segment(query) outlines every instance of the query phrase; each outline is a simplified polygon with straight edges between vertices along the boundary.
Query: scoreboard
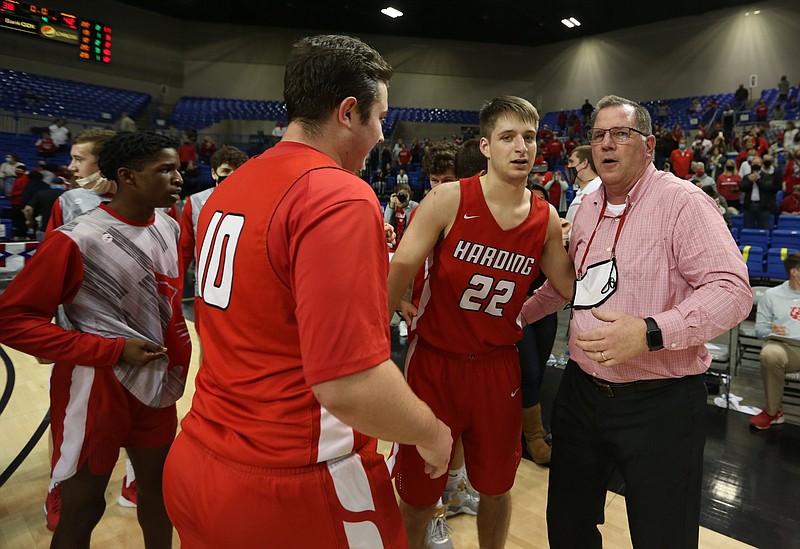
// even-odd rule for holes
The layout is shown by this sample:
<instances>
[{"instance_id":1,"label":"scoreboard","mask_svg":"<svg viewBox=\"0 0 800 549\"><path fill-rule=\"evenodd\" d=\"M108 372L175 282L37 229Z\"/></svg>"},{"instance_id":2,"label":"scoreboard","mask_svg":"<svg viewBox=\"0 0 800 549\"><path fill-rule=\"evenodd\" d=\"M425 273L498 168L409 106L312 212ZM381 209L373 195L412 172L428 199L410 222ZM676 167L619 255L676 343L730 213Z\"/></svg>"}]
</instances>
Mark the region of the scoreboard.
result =
<instances>
[{"instance_id":1,"label":"scoreboard","mask_svg":"<svg viewBox=\"0 0 800 549\"><path fill-rule=\"evenodd\" d=\"M21 2L14 0L0 0L0 29L18 32L42 39L73 45L81 59L107 64L111 62L112 27L102 23L69 13L51 9L41 5Z\"/></svg>"}]
</instances>

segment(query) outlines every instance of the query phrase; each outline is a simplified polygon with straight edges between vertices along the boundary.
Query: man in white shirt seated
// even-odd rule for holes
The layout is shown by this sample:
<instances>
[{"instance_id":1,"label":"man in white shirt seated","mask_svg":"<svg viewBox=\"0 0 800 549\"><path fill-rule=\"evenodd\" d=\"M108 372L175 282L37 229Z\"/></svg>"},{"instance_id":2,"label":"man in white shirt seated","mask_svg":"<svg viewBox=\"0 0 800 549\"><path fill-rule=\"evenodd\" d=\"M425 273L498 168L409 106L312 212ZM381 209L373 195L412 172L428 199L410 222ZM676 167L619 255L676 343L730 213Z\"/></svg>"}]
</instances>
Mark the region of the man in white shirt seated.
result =
<instances>
[{"instance_id":1,"label":"man in white shirt seated","mask_svg":"<svg viewBox=\"0 0 800 549\"><path fill-rule=\"evenodd\" d=\"M767 290L759 301L756 320L755 331L757 336L768 340L761 350L760 357L762 375L766 397L766 405L763 411L750 419L750 424L757 429L769 429L772 425L784 423L782 404L785 374L800 371L800 252L793 252L785 257L784 264L789 279L779 286Z\"/></svg>"}]
</instances>

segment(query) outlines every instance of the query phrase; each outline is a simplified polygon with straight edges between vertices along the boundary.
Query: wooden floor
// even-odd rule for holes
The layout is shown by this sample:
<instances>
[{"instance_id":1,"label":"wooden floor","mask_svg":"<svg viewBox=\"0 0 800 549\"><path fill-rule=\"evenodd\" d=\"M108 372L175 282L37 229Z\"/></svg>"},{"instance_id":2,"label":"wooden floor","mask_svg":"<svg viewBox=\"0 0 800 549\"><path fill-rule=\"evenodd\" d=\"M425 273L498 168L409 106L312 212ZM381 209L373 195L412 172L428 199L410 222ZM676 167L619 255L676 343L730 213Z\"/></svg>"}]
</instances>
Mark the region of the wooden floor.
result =
<instances>
[{"instance_id":1,"label":"wooden floor","mask_svg":"<svg viewBox=\"0 0 800 549\"><path fill-rule=\"evenodd\" d=\"M45 527L43 504L48 484L48 445L45 437L36 446L17 471L0 490L0 549L27 549L48 547L52 535ZM33 358L4 347L14 366L16 375L15 388L7 408L0 416L0 469L5 469L27 442L48 409L48 389L49 367L38 364ZM507 549L547 549L545 517L547 470L523 459L512 494L513 511ZM93 534L92 547L100 549L130 549L144 547L134 509L124 508L117 504L124 467L124 459L119 460L106 493L107 511ZM606 524L601 526L606 548L631 548L623 498L609 491L607 502ZM478 549L475 517L459 516L449 519L455 548L463 549ZM706 549L731 549L752 547L709 530L700 529L700 547ZM191 402L194 384L195 362L184 397L178 403L179 418L185 414ZM4 368L0 375L0 392L6 384L6 373ZM180 547L180 541L175 533L174 547ZM190 322L190 328L196 345L195 329Z\"/></svg>"}]
</instances>

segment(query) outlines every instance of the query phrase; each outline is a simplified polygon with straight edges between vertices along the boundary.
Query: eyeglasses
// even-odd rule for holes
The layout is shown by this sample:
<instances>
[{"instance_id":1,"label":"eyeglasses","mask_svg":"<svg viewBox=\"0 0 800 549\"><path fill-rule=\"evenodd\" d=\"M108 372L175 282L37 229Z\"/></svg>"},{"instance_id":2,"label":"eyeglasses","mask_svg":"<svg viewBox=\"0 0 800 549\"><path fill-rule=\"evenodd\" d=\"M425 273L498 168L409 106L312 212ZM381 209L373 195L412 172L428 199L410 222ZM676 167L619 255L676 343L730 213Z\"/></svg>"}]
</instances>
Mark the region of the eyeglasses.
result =
<instances>
[{"instance_id":1,"label":"eyeglasses","mask_svg":"<svg viewBox=\"0 0 800 549\"><path fill-rule=\"evenodd\" d=\"M649 135L635 128L627 127L615 127L610 129L596 128L591 128L586 131L586 136L590 143L595 144L601 143L604 139L606 132L610 134L611 138L614 142L619 144L627 142L631 136L631 132L635 132L646 137Z\"/></svg>"}]
</instances>

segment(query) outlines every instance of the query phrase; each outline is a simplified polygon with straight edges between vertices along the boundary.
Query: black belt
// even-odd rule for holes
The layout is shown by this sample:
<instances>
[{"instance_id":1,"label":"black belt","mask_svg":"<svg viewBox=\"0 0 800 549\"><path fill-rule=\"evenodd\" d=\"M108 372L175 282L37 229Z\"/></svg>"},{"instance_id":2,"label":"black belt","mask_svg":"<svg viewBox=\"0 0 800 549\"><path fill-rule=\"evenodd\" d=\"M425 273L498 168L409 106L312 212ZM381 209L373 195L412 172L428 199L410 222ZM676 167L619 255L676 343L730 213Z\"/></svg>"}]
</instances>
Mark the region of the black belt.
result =
<instances>
[{"instance_id":1,"label":"black belt","mask_svg":"<svg viewBox=\"0 0 800 549\"><path fill-rule=\"evenodd\" d=\"M629 394L662 388L677 382L684 378L670 378L638 381L623 383L613 383L595 377L585 372L576 363L575 367L586 377L590 380L598 391L605 396L610 398L623 396Z\"/></svg>"}]
</instances>

